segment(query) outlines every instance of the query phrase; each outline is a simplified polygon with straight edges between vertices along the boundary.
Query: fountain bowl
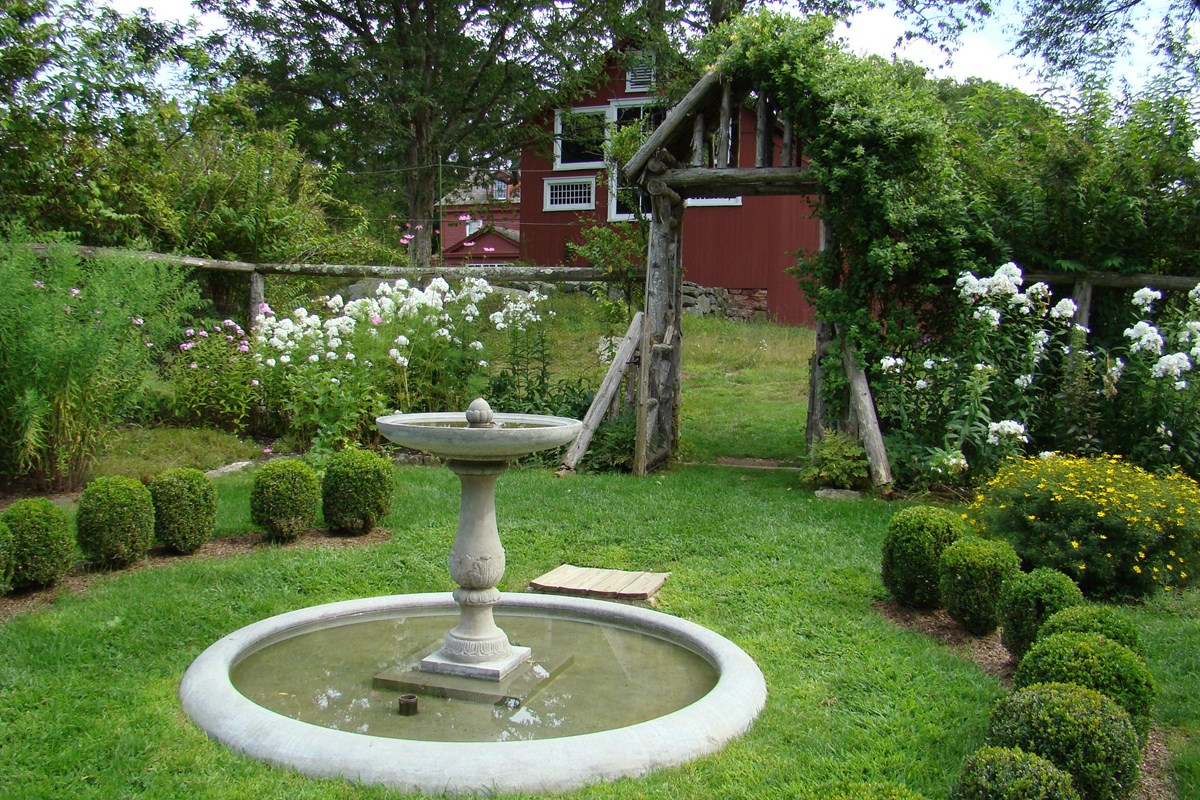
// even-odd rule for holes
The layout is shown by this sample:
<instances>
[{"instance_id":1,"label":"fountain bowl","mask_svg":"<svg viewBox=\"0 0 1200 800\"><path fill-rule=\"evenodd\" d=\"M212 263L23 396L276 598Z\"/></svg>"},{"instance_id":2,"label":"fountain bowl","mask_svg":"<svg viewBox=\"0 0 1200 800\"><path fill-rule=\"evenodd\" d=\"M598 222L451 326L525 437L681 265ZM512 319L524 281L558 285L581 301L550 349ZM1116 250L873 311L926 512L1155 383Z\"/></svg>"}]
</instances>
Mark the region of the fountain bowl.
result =
<instances>
[{"instance_id":1,"label":"fountain bowl","mask_svg":"<svg viewBox=\"0 0 1200 800\"><path fill-rule=\"evenodd\" d=\"M503 593L496 611L520 614L553 614L586 622L613 625L663 639L696 653L713 667L718 676L715 686L698 700L674 712L628 726L575 736L500 742L449 742L386 738L321 727L287 717L259 706L237 691L229 675L238 662L255 651L305 630L432 611L453 611L457 606L449 593L386 596L339 602L288 612L247 626L212 644L186 671L179 694L188 717L212 738L248 756L316 777L337 778L413 791L442 794L569 791L594 782L642 775L652 770L675 766L715 752L749 729L766 702L766 682L754 661L736 645L707 628L666 614L634 606L574 597Z\"/></svg>"},{"instance_id":2,"label":"fountain bowl","mask_svg":"<svg viewBox=\"0 0 1200 800\"><path fill-rule=\"evenodd\" d=\"M497 413L491 415L492 427L469 427L462 412L436 412L386 415L376 419L377 427L384 436L396 444L443 458L473 461L502 461L561 446L574 440L582 428L582 421L570 418L544 415Z\"/></svg>"}]
</instances>

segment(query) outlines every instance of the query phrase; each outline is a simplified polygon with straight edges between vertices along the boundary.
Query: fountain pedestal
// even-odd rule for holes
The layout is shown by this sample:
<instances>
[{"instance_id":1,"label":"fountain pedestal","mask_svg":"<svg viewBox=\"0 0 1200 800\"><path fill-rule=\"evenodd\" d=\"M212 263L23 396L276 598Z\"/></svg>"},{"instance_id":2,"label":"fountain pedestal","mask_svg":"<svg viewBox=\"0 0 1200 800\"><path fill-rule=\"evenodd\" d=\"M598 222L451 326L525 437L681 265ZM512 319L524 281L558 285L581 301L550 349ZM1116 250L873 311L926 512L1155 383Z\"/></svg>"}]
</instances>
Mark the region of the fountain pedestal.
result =
<instances>
[{"instance_id":1,"label":"fountain pedestal","mask_svg":"<svg viewBox=\"0 0 1200 800\"><path fill-rule=\"evenodd\" d=\"M446 464L461 480L461 498L458 528L449 559L449 572L459 587L452 594L461 611L457 625L446 634L441 648L420 660L420 670L428 673L502 681L532 657L530 647L514 647L493 619L493 607L502 597L496 587L505 572L505 555L496 526L495 485L511 458L573 441L583 424L576 420L538 415L494 414L484 399L474 400L463 417L455 414L394 415L377 420L380 431L392 441L447 458Z\"/></svg>"},{"instance_id":2,"label":"fountain pedestal","mask_svg":"<svg viewBox=\"0 0 1200 800\"><path fill-rule=\"evenodd\" d=\"M455 541L449 556L449 572L459 587L452 593L462 612L458 624L447 633L442 648L421 660L421 670L443 674L501 680L529 658L532 651L527 647L512 647L505 632L494 622L493 607L501 597L496 587L505 572L505 554L498 534L495 511L495 482L507 467L507 462L450 460L447 465L461 480L461 497L459 522ZM489 411L486 417L489 424L492 416Z\"/></svg>"}]
</instances>

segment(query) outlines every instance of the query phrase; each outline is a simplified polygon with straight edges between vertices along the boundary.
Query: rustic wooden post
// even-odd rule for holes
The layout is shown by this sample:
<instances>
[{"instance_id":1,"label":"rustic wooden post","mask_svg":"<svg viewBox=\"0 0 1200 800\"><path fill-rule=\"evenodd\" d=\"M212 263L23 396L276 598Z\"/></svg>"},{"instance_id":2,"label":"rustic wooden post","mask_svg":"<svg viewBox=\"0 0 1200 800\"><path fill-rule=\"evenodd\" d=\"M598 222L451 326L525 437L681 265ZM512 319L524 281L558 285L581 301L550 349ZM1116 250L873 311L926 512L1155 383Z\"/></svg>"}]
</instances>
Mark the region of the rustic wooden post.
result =
<instances>
[{"instance_id":1,"label":"rustic wooden post","mask_svg":"<svg viewBox=\"0 0 1200 800\"><path fill-rule=\"evenodd\" d=\"M794 128L791 116L785 116L783 124L783 132L782 136L780 166L783 167L790 167L794 165L793 157L794 137Z\"/></svg>"},{"instance_id":2,"label":"rustic wooden post","mask_svg":"<svg viewBox=\"0 0 1200 800\"><path fill-rule=\"evenodd\" d=\"M643 182L650 194L652 210L649 236L645 304L646 316L643 339L634 466L635 474L643 475L658 462L671 455L678 442L680 391L682 279L680 274L682 198L668 187L660 177L668 168L672 159L663 151L647 164L648 179Z\"/></svg>"},{"instance_id":3,"label":"rustic wooden post","mask_svg":"<svg viewBox=\"0 0 1200 800\"><path fill-rule=\"evenodd\" d=\"M1092 303L1093 289L1093 283L1087 280L1081 280L1074 283L1073 299L1076 305L1076 312L1073 320L1075 324L1090 330L1090 308Z\"/></svg>"},{"instance_id":4,"label":"rustic wooden post","mask_svg":"<svg viewBox=\"0 0 1200 800\"><path fill-rule=\"evenodd\" d=\"M701 167L706 166L705 139L706 131L704 116L698 113L693 123L692 155L691 162L691 166L696 167Z\"/></svg>"},{"instance_id":5,"label":"rustic wooden post","mask_svg":"<svg viewBox=\"0 0 1200 800\"><path fill-rule=\"evenodd\" d=\"M249 322L247 328L249 329L254 327L256 318L262 313L262 308L265 301L265 285L264 276L255 270L249 273Z\"/></svg>"},{"instance_id":6,"label":"rustic wooden post","mask_svg":"<svg viewBox=\"0 0 1200 800\"><path fill-rule=\"evenodd\" d=\"M757 100L756 133L756 144L755 167L760 168L770 167L772 163L772 153L774 138L774 125L766 95L760 91Z\"/></svg>"},{"instance_id":7,"label":"rustic wooden post","mask_svg":"<svg viewBox=\"0 0 1200 800\"><path fill-rule=\"evenodd\" d=\"M857 363L857 359L852 347L842 331L836 331L842 340L844 366L851 390L851 402L859 428L859 435L867 456L869 469L873 485L887 493L893 480L888 457L879 425L872 396L865 372Z\"/></svg>"},{"instance_id":8,"label":"rustic wooden post","mask_svg":"<svg viewBox=\"0 0 1200 800\"><path fill-rule=\"evenodd\" d=\"M733 109L732 90L732 83L727 79L722 79L721 88L722 92L714 162L714 168L725 168L730 166L731 150L731 121Z\"/></svg>"}]
</instances>

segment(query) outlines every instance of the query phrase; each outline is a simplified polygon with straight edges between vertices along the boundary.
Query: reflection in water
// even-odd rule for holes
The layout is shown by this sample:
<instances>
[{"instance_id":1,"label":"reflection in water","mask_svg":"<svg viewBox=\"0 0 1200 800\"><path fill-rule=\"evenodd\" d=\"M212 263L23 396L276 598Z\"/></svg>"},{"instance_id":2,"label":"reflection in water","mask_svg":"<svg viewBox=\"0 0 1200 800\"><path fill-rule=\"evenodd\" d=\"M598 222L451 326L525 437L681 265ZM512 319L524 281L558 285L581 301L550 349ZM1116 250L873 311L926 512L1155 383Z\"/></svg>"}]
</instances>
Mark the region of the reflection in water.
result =
<instances>
[{"instance_id":1,"label":"reflection in water","mask_svg":"<svg viewBox=\"0 0 1200 800\"><path fill-rule=\"evenodd\" d=\"M697 700L715 685L717 676L710 664L687 649L649 635L614 627L545 616L496 615L513 643L533 647L534 669L549 674L536 661L550 654L573 655L574 661L525 703L493 704L422 696L419 715L408 717L395 713L400 692L373 688L372 676L398 664L414 668L425 653L437 645L458 616L454 614L431 614L345 624L300 634L265 647L241 660L231 673L235 687L249 699L280 714L325 727L386 737L447 741L509 741L574 735L621 727L665 715Z\"/></svg>"}]
</instances>

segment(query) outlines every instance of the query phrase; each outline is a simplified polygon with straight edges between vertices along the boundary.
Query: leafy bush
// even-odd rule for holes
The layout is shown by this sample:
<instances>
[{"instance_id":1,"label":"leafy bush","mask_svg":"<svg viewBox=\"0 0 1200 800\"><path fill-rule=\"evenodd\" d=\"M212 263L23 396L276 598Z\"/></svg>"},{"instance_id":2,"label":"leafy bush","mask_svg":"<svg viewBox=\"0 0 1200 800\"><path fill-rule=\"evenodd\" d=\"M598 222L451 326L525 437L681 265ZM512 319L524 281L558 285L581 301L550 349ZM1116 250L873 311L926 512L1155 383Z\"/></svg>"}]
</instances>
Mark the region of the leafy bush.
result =
<instances>
[{"instance_id":1,"label":"leafy bush","mask_svg":"<svg viewBox=\"0 0 1200 800\"><path fill-rule=\"evenodd\" d=\"M925 800L924 796L897 784L877 782L847 782L843 781L825 785L812 792L801 796L801 800Z\"/></svg>"},{"instance_id":2,"label":"leafy bush","mask_svg":"<svg viewBox=\"0 0 1200 800\"><path fill-rule=\"evenodd\" d=\"M1016 688L1047 682L1072 683L1096 690L1118 702L1130 716L1140 740L1144 741L1149 730L1151 709L1158 695L1152 675L1142 658L1125 646L1096 633L1061 633L1037 640L1021 660L1013 679Z\"/></svg>"},{"instance_id":3,"label":"leafy bush","mask_svg":"<svg viewBox=\"0 0 1200 800\"><path fill-rule=\"evenodd\" d=\"M46 498L37 497L17 500L0 513L0 521L9 527L13 538L12 550L13 588L17 589L42 587L54 584L69 571L73 563L75 542L71 534L68 518L65 512Z\"/></svg>"},{"instance_id":4,"label":"leafy bush","mask_svg":"<svg viewBox=\"0 0 1200 800\"><path fill-rule=\"evenodd\" d=\"M369 533L391 508L394 485L393 467L389 460L371 451L354 448L348 448L335 454L328 463L322 484L322 505L325 522L334 531L359 535Z\"/></svg>"},{"instance_id":5,"label":"leafy bush","mask_svg":"<svg viewBox=\"0 0 1200 800\"><path fill-rule=\"evenodd\" d=\"M985 635L995 630L998 624L998 604L1002 584L1020 572L1020 561L1012 546L1005 541L968 536L949 544L942 553L939 565L939 597L948 614L972 634Z\"/></svg>"},{"instance_id":6,"label":"leafy bush","mask_svg":"<svg viewBox=\"0 0 1200 800\"><path fill-rule=\"evenodd\" d=\"M1090 457L1058 456L1010 460L979 494L972 506L974 515L990 530L1011 540L1026 565L1051 567L1072 576L1088 596L1107 597L1142 596L1159 586L1169 588L1186 584L1200 544L1200 485L1180 473L1157 477L1114 456Z\"/></svg>"},{"instance_id":7,"label":"leafy bush","mask_svg":"<svg viewBox=\"0 0 1200 800\"><path fill-rule=\"evenodd\" d=\"M5 523L0 522L0 594L4 594L11 589L13 573L13 550L14 542L12 532Z\"/></svg>"},{"instance_id":8,"label":"leafy bush","mask_svg":"<svg viewBox=\"0 0 1200 800\"><path fill-rule=\"evenodd\" d=\"M1081 800L1073 787L1071 775L1041 756L1011 747L983 747L967 758L951 794L951 800Z\"/></svg>"},{"instance_id":9,"label":"leafy bush","mask_svg":"<svg viewBox=\"0 0 1200 800\"><path fill-rule=\"evenodd\" d=\"M999 605L1000 623L1002 627L1002 643L1015 658L1020 659L1034 641L1041 626L1050 616L1068 607L1084 604L1084 598L1080 590L1069 577L1052 569L1041 567L1014 577L1002 586Z\"/></svg>"},{"instance_id":10,"label":"leafy bush","mask_svg":"<svg viewBox=\"0 0 1200 800\"><path fill-rule=\"evenodd\" d=\"M244 432L248 426L251 410L257 399L259 382L256 377L257 366L250 352L250 341L245 331L233 320L227 319L218 324L203 328L188 328L168 370L174 389L174 413L179 420L187 425L215 427L235 432Z\"/></svg>"},{"instance_id":11,"label":"leafy bush","mask_svg":"<svg viewBox=\"0 0 1200 800\"><path fill-rule=\"evenodd\" d=\"M583 464L588 470L628 472L632 469L636 436L636 413L631 409L627 409L613 419L604 419L598 427L583 459Z\"/></svg>"},{"instance_id":12,"label":"leafy bush","mask_svg":"<svg viewBox=\"0 0 1200 800\"><path fill-rule=\"evenodd\" d=\"M1046 620L1037 633L1038 640L1060 633L1098 633L1127 647L1134 652L1144 657L1143 649L1136 625L1109 607L1089 604L1068 607L1054 614Z\"/></svg>"},{"instance_id":13,"label":"leafy bush","mask_svg":"<svg viewBox=\"0 0 1200 800\"><path fill-rule=\"evenodd\" d=\"M960 517L947 509L930 506L912 506L895 513L890 520L883 546L882 563L882 580L896 601L904 606L919 608L937 607L938 599L938 576L939 560L945 547L965 533L965 525Z\"/></svg>"},{"instance_id":14,"label":"leafy bush","mask_svg":"<svg viewBox=\"0 0 1200 800\"><path fill-rule=\"evenodd\" d=\"M294 540L315 525L321 501L321 492L316 473L308 464L296 458L282 458L268 462L257 471L252 481L250 500L251 522L265 530L269 540L279 542Z\"/></svg>"},{"instance_id":15,"label":"leafy bush","mask_svg":"<svg viewBox=\"0 0 1200 800\"><path fill-rule=\"evenodd\" d=\"M150 491L136 479L118 476L96 478L86 487L78 503L76 517L77 538L80 547L89 561L98 565L119 567L128 565L144 557L153 543L155 527L154 506Z\"/></svg>"},{"instance_id":16,"label":"leafy bush","mask_svg":"<svg viewBox=\"0 0 1200 800\"><path fill-rule=\"evenodd\" d=\"M30 478L40 487L62 489L80 486L105 432L130 409L163 344L176 334L180 314L198 301L183 268L136 258L99 258L84 263L68 245L51 246L41 259L27 246L0 243L0 340L5 344L0 365L0 478Z\"/></svg>"},{"instance_id":17,"label":"leafy bush","mask_svg":"<svg viewBox=\"0 0 1200 800\"><path fill-rule=\"evenodd\" d=\"M845 489L863 489L869 486L869 469L865 451L859 441L853 436L836 431L829 431L813 446L806 469L801 474L801 481L811 486Z\"/></svg>"},{"instance_id":18,"label":"leafy bush","mask_svg":"<svg viewBox=\"0 0 1200 800\"><path fill-rule=\"evenodd\" d=\"M989 745L1017 748L1040 755L1071 775L1075 788L1083 800L1125 800L1136 793L1140 755L1136 732L1127 713L1113 700L1094 690L1071 684L1050 683L1028 686L1000 700L993 710L989 723L987 739Z\"/></svg>"},{"instance_id":19,"label":"leafy bush","mask_svg":"<svg viewBox=\"0 0 1200 800\"><path fill-rule=\"evenodd\" d=\"M217 497L215 487L211 479L197 468L170 468L155 477L150 487L155 513L155 536L158 541L176 553L193 554L213 535L217 510Z\"/></svg>"}]
</instances>

